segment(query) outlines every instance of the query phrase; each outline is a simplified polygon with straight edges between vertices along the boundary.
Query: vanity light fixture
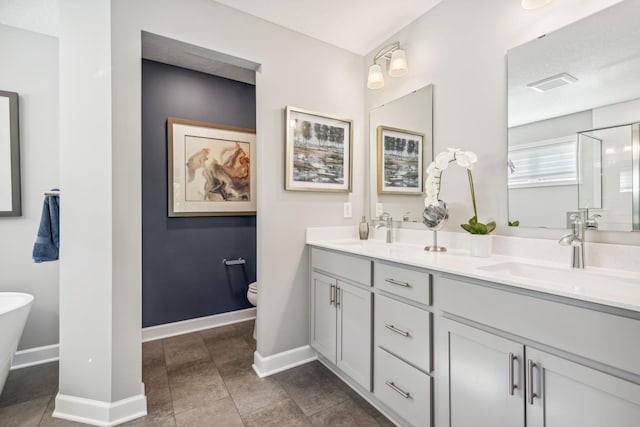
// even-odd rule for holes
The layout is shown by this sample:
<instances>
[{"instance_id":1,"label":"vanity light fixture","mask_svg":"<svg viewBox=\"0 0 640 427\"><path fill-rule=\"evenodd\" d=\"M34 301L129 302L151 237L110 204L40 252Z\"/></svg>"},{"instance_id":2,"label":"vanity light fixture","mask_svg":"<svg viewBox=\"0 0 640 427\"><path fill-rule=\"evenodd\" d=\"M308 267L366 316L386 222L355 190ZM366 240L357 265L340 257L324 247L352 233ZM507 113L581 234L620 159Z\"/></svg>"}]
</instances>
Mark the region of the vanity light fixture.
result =
<instances>
[{"instance_id":1,"label":"vanity light fixture","mask_svg":"<svg viewBox=\"0 0 640 427\"><path fill-rule=\"evenodd\" d=\"M553 0L522 0L522 8L529 10L537 9L542 7L546 5L552 1Z\"/></svg>"},{"instance_id":2,"label":"vanity light fixture","mask_svg":"<svg viewBox=\"0 0 640 427\"><path fill-rule=\"evenodd\" d=\"M399 77L407 74L408 70L405 51L400 48L399 42L395 42L383 48L374 56L373 64L369 68L367 86L370 89L378 89L384 87L384 78L382 68L378 63L379 60L384 59L386 60L388 68L388 74L393 77Z\"/></svg>"}]
</instances>

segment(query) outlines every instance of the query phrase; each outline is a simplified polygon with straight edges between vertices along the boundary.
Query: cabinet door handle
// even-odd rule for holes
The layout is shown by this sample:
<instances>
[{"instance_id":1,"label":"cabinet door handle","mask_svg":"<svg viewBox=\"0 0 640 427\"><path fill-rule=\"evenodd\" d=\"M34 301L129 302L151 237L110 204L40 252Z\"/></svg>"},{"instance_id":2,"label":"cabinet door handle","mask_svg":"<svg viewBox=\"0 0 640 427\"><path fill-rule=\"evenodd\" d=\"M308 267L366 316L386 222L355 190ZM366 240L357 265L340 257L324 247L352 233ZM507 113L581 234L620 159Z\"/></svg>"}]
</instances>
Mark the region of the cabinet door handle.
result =
<instances>
[{"instance_id":1,"label":"cabinet door handle","mask_svg":"<svg viewBox=\"0 0 640 427\"><path fill-rule=\"evenodd\" d=\"M403 390L392 382L393 381L385 381L385 384L393 390L399 394L406 399L412 398L411 397L410 393Z\"/></svg>"},{"instance_id":2,"label":"cabinet door handle","mask_svg":"<svg viewBox=\"0 0 640 427\"><path fill-rule=\"evenodd\" d=\"M335 302L335 292L336 286L334 285L330 285L330 305L333 305Z\"/></svg>"},{"instance_id":3,"label":"cabinet door handle","mask_svg":"<svg viewBox=\"0 0 640 427\"><path fill-rule=\"evenodd\" d=\"M385 282L389 283L393 285L400 286L408 288L411 288L411 286L409 283L396 280L392 278L387 278L386 277Z\"/></svg>"},{"instance_id":4,"label":"cabinet door handle","mask_svg":"<svg viewBox=\"0 0 640 427\"><path fill-rule=\"evenodd\" d=\"M527 363L528 371L528 388L527 392L528 396L528 401L530 405L534 405L534 399L535 397L539 397L535 392L534 394L533 377L534 369L537 365L530 358Z\"/></svg>"},{"instance_id":5,"label":"cabinet door handle","mask_svg":"<svg viewBox=\"0 0 640 427\"><path fill-rule=\"evenodd\" d=\"M510 352L508 355L508 368L509 376L508 374L509 380L508 378L509 384L509 393L512 397L514 394L514 390L518 388L518 387L514 382L514 360L518 360L518 356Z\"/></svg>"},{"instance_id":6,"label":"cabinet door handle","mask_svg":"<svg viewBox=\"0 0 640 427\"><path fill-rule=\"evenodd\" d=\"M391 324L385 324L385 327L390 330L396 333L405 337L409 337L410 335L410 333L401 329L398 328Z\"/></svg>"},{"instance_id":7,"label":"cabinet door handle","mask_svg":"<svg viewBox=\"0 0 640 427\"><path fill-rule=\"evenodd\" d=\"M336 290L335 304L337 308L340 307L340 293L341 289L340 288L336 286L335 288Z\"/></svg>"}]
</instances>

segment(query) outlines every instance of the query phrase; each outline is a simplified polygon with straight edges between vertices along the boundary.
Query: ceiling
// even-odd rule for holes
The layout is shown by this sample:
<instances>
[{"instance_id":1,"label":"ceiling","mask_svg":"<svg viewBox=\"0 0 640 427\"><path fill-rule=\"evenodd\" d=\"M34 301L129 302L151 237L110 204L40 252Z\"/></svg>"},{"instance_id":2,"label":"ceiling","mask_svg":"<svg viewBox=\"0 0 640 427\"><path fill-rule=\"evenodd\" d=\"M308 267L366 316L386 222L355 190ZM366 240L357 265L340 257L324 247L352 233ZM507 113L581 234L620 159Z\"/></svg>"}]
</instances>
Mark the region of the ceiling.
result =
<instances>
[{"instance_id":1,"label":"ceiling","mask_svg":"<svg viewBox=\"0 0 640 427\"><path fill-rule=\"evenodd\" d=\"M512 49L508 53L508 88L509 106L508 117L509 127L538 121L603 106L640 98L640 86L637 79L640 74L640 27L637 20L640 15L640 1L633 0L619 3L543 37ZM578 79L575 83L541 93L532 90L526 85L562 73L567 73Z\"/></svg>"},{"instance_id":2,"label":"ceiling","mask_svg":"<svg viewBox=\"0 0 640 427\"><path fill-rule=\"evenodd\" d=\"M404 0L400 1L380 0L214 0L220 3L325 42L364 56L380 45L394 34L441 2L443 0Z\"/></svg>"}]
</instances>

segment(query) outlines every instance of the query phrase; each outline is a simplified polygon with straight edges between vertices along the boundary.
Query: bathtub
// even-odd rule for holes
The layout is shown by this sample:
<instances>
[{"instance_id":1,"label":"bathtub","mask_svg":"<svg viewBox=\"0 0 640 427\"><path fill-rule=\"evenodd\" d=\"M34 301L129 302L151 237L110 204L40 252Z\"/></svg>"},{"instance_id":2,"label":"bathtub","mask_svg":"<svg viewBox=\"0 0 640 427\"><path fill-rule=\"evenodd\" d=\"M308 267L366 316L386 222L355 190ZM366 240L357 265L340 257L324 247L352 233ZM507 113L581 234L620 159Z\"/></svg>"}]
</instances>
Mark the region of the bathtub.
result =
<instances>
[{"instance_id":1,"label":"bathtub","mask_svg":"<svg viewBox=\"0 0 640 427\"><path fill-rule=\"evenodd\" d=\"M1 393L10 369L13 357L16 350L26 322L34 298L31 294L8 292L0 292L0 393Z\"/></svg>"}]
</instances>

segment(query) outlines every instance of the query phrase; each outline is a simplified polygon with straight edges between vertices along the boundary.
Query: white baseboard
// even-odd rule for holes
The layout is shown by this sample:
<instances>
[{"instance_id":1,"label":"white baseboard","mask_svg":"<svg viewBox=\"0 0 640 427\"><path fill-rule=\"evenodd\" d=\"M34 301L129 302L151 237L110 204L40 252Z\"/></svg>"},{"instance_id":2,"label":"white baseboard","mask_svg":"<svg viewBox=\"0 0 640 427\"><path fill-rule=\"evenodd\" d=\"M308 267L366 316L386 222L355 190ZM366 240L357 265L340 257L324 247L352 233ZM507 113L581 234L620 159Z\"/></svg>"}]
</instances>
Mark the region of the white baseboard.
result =
<instances>
[{"instance_id":1,"label":"white baseboard","mask_svg":"<svg viewBox=\"0 0 640 427\"><path fill-rule=\"evenodd\" d=\"M169 323L161 325L142 328L142 341L144 342L156 340L206 329L240 322L256 318L256 307L224 313L193 319Z\"/></svg>"},{"instance_id":2,"label":"white baseboard","mask_svg":"<svg viewBox=\"0 0 640 427\"><path fill-rule=\"evenodd\" d=\"M11 370L23 368L51 362L59 360L59 344L51 345L39 347L17 351L14 355L11 366Z\"/></svg>"},{"instance_id":3,"label":"white baseboard","mask_svg":"<svg viewBox=\"0 0 640 427\"><path fill-rule=\"evenodd\" d=\"M129 398L114 402L107 402L71 396L58 393L55 400L55 408L52 417L82 423L105 427L115 426L134 419L147 415L146 404L146 398L143 391L143 393Z\"/></svg>"},{"instance_id":4,"label":"white baseboard","mask_svg":"<svg viewBox=\"0 0 640 427\"><path fill-rule=\"evenodd\" d=\"M214 327L241 322L256 318L256 307L204 317L144 328L142 328L142 342L150 341L197 331ZM22 350L16 352L13 358L11 366L11 370L24 368L59 360L59 344L50 345Z\"/></svg>"},{"instance_id":5,"label":"white baseboard","mask_svg":"<svg viewBox=\"0 0 640 427\"><path fill-rule=\"evenodd\" d=\"M261 356L258 352L254 352L254 361L253 368L260 378L266 377L291 368L316 360L317 360L317 353L308 344L297 348L265 357Z\"/></svg>"}]
</instances>

